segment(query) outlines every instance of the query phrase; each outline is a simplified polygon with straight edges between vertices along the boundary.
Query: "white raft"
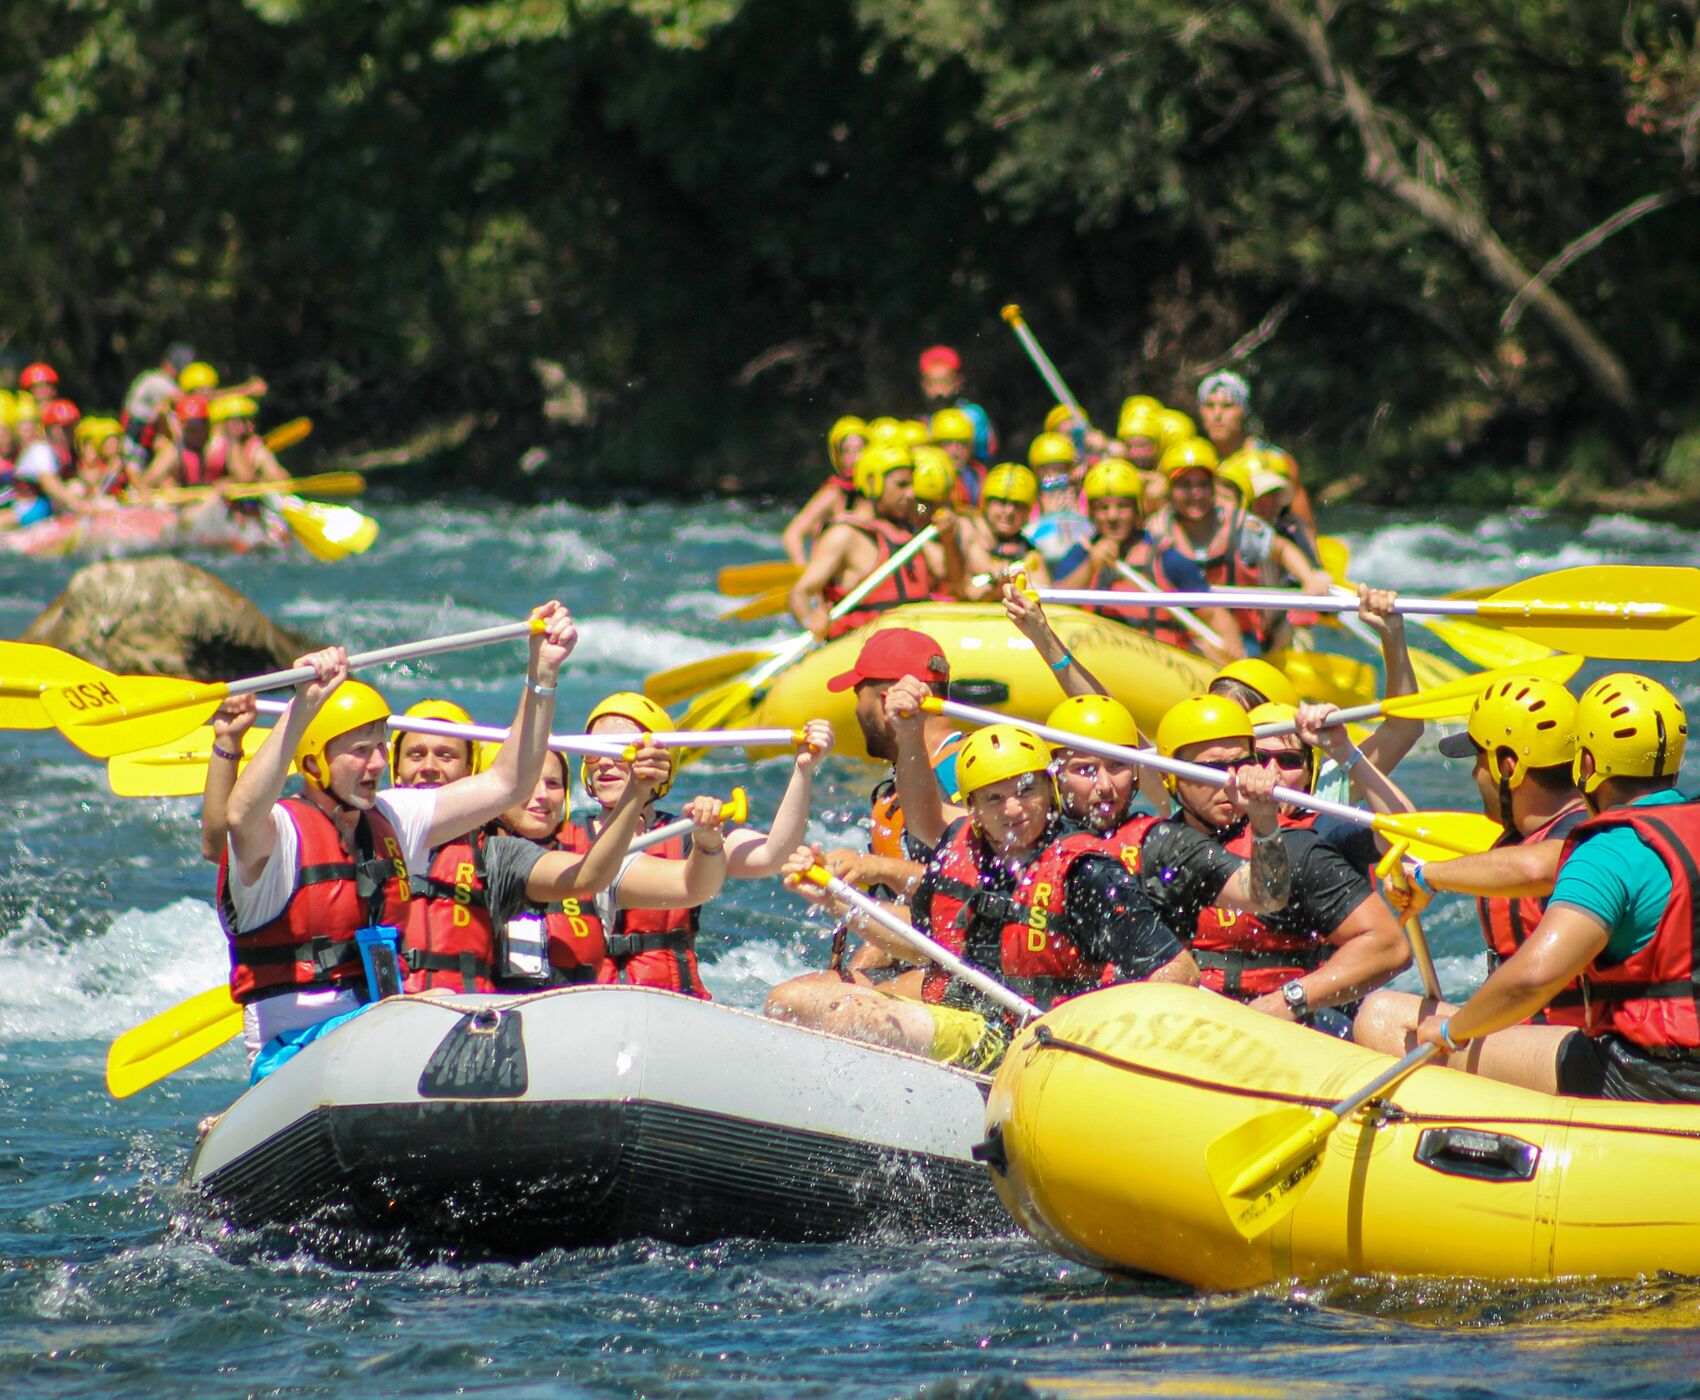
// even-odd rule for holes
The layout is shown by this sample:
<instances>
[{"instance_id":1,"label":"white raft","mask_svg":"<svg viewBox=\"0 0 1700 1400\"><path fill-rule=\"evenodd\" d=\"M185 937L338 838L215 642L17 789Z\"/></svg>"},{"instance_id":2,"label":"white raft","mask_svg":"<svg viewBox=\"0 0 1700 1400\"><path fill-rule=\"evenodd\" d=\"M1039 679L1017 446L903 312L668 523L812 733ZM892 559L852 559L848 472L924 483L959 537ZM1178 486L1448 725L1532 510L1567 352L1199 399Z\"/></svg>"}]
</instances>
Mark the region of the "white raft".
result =
<instances>
[{"instance_id":1,"label":"white raft","mask_svg":"<svg viewBox=\"0 0 1700 1400\"><path fill-rule=\"evenodd\" d=\"M575 987L529 996L402 997L385 1002L316 1044L239 1099L200 1142L186 1175L229 1218L248 1225L317 1221L417 1247L460 1247L511 1256L646 1236L684 1243L739 1236L791 1241L837 1239L872 1230L924 1235L983 1233L1011 1227L985 1170L970 1155L982 1135L988 1079L910 1055L839 1039L725 1006L640 987Z\"/></svg>"}]
</instances>

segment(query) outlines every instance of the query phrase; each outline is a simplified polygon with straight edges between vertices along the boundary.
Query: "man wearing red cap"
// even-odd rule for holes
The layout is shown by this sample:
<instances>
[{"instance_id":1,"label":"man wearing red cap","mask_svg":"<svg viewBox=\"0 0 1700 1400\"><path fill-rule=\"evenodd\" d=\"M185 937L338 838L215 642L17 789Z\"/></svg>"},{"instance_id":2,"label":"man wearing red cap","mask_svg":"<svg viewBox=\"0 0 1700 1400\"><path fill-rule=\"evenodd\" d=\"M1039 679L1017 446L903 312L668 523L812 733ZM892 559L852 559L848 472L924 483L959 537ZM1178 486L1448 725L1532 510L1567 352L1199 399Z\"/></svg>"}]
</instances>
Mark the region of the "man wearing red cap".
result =
<instances>
[{"instance_id":1,"label":"man wearing red cap","mask_svg":"<svg viewBox=\"0 0 1700 1400\"><path fill-rule=\"evenodd\" d=\"M898 679L913 677L943 699L949 684L949 663L939 645L928 635L909 629L891 628L873 633L864 644L852 668L828 681L829 691L855 690L857 720L870 758L895 764L898 746L884 704L885 694ZM869 852L842 847L827 852L823 862L838 876L891 900L906 901L921 877L932 850L906 833L893 770L873 789ZM809 1021L813 1005L838 997L847 981L900 987L909 980L918 994L920 976L877 948L866 945L843 967L843 933L834 943L833 969L825 973L807 974L776 987L768 998L767 1013L784 1019ZM927 715L922 738L944 801L944 811L953 818L965 813L956 790L955 761L964 738L943 716Z\"/></svg>"},{"instance_id":2,"label":"man wearing red cap","mask_svg":"<svg viewBox=\"0 0 1700 1400\"><path fill-rule=\"evenodd\" d=\"M919 355L919 378L921 391L927 405L927 417L941 408L955 407L966 413L973 422L975 430L971 455L973 461L991 463L997 450L998 438L988 413L983 407L963 397L964 380L961 357L952 347L936 344Z\"/></svg>"}]
</instances>

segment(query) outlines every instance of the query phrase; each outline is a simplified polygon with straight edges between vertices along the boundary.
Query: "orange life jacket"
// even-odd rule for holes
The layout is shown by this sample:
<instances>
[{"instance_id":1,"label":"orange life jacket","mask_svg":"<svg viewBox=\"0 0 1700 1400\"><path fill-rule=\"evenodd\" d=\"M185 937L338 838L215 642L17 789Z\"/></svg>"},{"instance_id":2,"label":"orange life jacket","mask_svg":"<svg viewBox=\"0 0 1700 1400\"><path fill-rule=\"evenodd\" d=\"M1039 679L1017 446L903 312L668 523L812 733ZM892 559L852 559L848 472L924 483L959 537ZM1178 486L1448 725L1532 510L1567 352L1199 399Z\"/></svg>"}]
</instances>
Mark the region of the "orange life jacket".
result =
<instances>
[{"instance_id":1,"label":"orange life jacket","mask_svg":"<svg viewBox=\"0 0 1700 1400\"><path fill-rule=\"evenodd\" d=\"M219 862L215 902L231 953L230 992L243 1005L277 993L343 987L364 990L365 972L356 941L358 930L376 925L406 930L410 913L409 875L395 830L377 809L362 813L354 832L356 854L351 858L332 819L311 803L299 798L281 799L297 828L299 868L295 888L282 911L257 929L239 931L228 887L228 848Z\"/></svg>"},{"instance_id":2,"label":"orange life jacket","mask_svg":"<svg viewBox=\"0 0 1700 1400\"><path fill-rule=\"evenodd\" d=\"M935 572L922 548L871 590L851 612L829 624L828 639L841 636L875 619L884 612L907 603L928 600L944 583L943 578ZM877 551L876 569L884 565L891 555L913 539L913 532L882 518L869 520L845 515L835 523L849 525L874 543ZM823 600L830 608L851 592L850 588L828 585L822 591Z\"/></svg>"},{"instance_id":3,"label":"orange life jacket","mask_svg":"<svg viewBox=\"0 0 1700 1400\"><path fill-rule=\"evenodd\" d=\"M1171 646L1186 648L1192 639L1167 609L1145 605L1088 605L1087 610L1113 619L1150 635L1153 639ZM1166 572L1162 559L1164 551L1143 533L1130 543L1123 556L1124 563L1145 574L1159 591L1177 591L1177 586ZM1113 569L1097 570L1087 585L1089 589L1144 593L1144 589Z\"/></svg>"},{"instance_id":4,"label":"orange life jacket","mask_svg":"<svg viewBox=\"0 0 1700 1400\"><path fill-rule=\"evenodd\" d=\"M608 984L621 983L661 988L708 1000L710 995L700 978L694 943L700 920L699 906L661 910L613 909L602 921L605 955L597 965L595 981ZM558 835L564 850L587 852L593 839L587 828L568 821ZM642 853L662 859L683 860L687 854L686 839L681 834ZM649 830L677 819L674 815L657 813Z\"/></svg>"},{"instance_id":5,"label":"orange life jacket","mask_svg":"<svg viewBox=\"0 0 1700 1400\"><path fill-rule=\"evenodd\" d=\"M1488 959L1490 972L1515 953L1539 922L1547 906L1546 899L1537 896L1477 898L1478 913L1488 947ZM1585 1020L1580 980L1568 984L1534 1020L1538 1023L1581 1027ZM1574 805L1564 810L1534 832L1505 841L1501 845L1532 845L1543 841L1566 838L1588 815L1585 806L1579 798Z\"/></svg>"},{"instance_id":6,"label":"orange life jacket","mask_svg":"<svg viewBox=\"0 0 1700 1400\"><path fill-rule=\"evenodd\" d=\"M1672 891L1650 942L1621 962L1607 963L1603 951L1582 974L1587 1034L1597 1036L1611 1031L1642 1047L1700 1049L1700 911L1694 897L1700 878L1696 852L1700 852L1700 804L1689 802L1653 808L1626 807L1608 811L1578 824L1567 839L1565 858L1586 840L1608 830L1629 826L1661 857L1671 877Z\"/></svg>"}]
</instances>

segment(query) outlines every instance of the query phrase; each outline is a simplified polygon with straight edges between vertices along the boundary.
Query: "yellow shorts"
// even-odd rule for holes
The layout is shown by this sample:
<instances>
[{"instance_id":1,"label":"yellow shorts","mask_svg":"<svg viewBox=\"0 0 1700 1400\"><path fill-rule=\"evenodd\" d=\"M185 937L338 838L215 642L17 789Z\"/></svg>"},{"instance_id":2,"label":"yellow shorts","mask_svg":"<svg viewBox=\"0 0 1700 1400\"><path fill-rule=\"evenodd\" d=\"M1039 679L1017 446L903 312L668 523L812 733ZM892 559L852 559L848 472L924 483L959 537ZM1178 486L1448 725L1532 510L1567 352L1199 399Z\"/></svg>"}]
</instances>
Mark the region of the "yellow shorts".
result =
<instances>
[{"instance_id":1,"label":"yellow shorts","mask_svg":"<svg viewBox=\"0 0 1700 1400\"><path fill-rule=\"evenodd\" d=\"M978 1072L988 1072L1000 1062L1008 1048L1007 1037L1003 1025L973 1011L936 1004L920 1003L933 1021L933 1039L929 1057L942 1063L956 1065Z\"/></svg>"}]
</instances>

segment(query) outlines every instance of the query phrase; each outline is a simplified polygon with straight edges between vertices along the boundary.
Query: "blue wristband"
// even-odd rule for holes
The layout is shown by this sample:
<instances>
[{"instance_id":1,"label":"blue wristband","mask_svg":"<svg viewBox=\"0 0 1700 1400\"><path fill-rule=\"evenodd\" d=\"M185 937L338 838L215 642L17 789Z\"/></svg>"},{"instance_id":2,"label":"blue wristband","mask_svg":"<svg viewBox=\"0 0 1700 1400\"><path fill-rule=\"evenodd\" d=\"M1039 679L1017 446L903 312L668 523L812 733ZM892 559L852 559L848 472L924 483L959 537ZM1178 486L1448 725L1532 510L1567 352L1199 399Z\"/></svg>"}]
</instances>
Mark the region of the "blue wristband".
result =
<instances>
[{"instance_id":1,"label":"blue wristband","mask_svg":"<svg viewBox=\"0 0 1700 1400\"><path fill-rule=\"evenodd\" d=\"M1410 872L1410 878L1413 885L1421 891L1431 896L1436 893L1424 874L1424 867L1426 863L1420 861L1415 863Z\"/></svg>"},{"instance_id":2,"label":"blue wristband","mask_svg":"<svg viewBox=\"0 0 1700 1400\"><path fill-rule=\"evenodd\" d=\"M1458 1052L1461 1047L1451 1036L1449 1028L1451 1017L1442 1022L1440 1029L1441 1038L1448 1050L1454 1053Z\"/></svg>"},{"instance_id":3,"label":"blue wristband","mask_svg":"<svg viewBox=\"0 0 1700 1400\"><path fill-rule=\"evenodd\" d=\"M1055 673L1060 674L1071 664L1072 658L1069 652L1065 651L1059 661L1051 665L1050 669Z\"/></svg>"}]
</instances>

